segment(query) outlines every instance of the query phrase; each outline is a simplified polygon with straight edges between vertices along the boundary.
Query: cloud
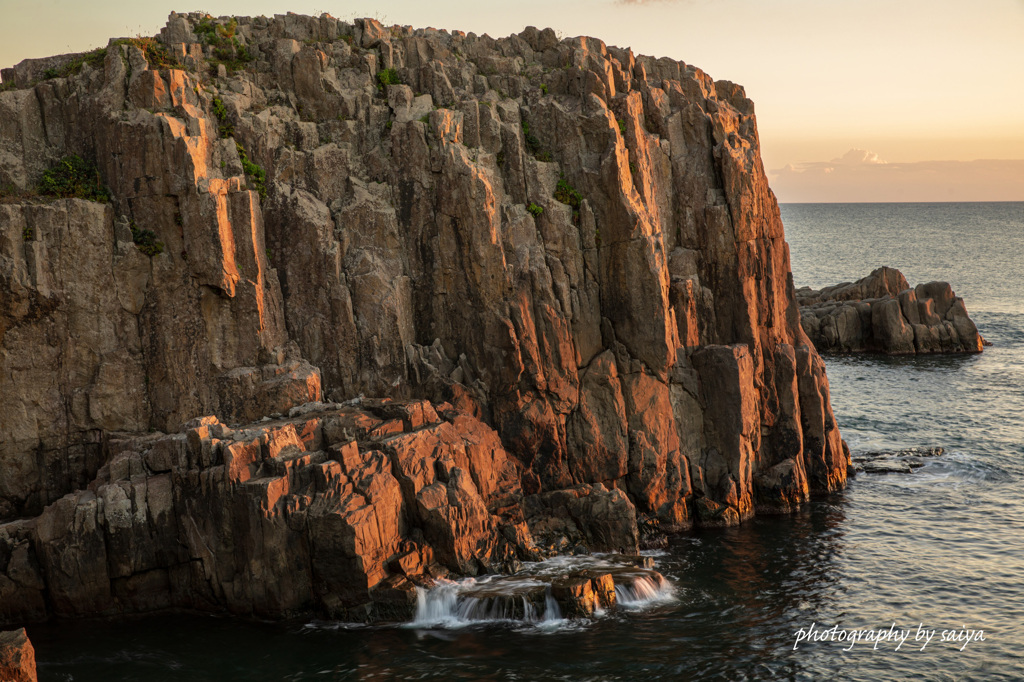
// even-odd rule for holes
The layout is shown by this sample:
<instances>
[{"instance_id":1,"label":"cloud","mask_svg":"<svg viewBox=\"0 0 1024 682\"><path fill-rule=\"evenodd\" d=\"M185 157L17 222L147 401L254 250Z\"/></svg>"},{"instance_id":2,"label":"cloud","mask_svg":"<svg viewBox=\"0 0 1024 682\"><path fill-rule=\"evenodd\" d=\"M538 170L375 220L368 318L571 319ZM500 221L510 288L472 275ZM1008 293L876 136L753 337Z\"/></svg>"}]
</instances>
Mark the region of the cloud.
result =
<instances>
[{"instance_id":1,"label":"cloud","mask_svg":"<svg viewBox=\"0 0 1024 682\"><path fill-rule=\"evenodd\" d=\"M1024 201L1024 160L926 161L907 163L888 162L868 150L852 149L845 154L829 161L793 164L771 171L771 185L781 202L996 201Z\"/></svg>"},{"instance_id":2,"label":"cloud","mask_svg":"<svg viewBox=\"0 0 1024 682\"><path fill-rule=\"evenodd\" d=\"M677 4L692 3L696 0L614 0L614 4L625 5L644 5L667 4Z\"/></svg>"}]
</instances>

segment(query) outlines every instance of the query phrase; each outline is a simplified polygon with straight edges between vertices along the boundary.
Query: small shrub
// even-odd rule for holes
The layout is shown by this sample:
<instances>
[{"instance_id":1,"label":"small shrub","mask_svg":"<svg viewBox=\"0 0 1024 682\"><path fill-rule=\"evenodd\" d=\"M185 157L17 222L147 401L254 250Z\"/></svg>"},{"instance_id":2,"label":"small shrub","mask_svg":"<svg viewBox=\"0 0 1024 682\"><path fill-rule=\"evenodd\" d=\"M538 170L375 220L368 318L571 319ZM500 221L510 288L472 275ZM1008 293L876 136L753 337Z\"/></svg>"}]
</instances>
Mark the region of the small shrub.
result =
<instances>
[{"instance_id":1,"label":"small shrub","mask_svg":"<svg viewBox=\"0 0 1024 682\"><path fill-rule=\"evenodd\" d=\"M635 164L636 163L630 162L629 165L630 170L631 174L635 175L637 172L637 168Z\"/></svg>"},{"instance_id":2,"label":"small shrub","mask_svg":"<svg viewBox=\"0 0 1024 682\"><path fill-rule=\"evenodd\" d=\"M217 24L211 16L207 15L195 26L194 31L203 43L216 46L222 44L225 40L229 40L235 37L237 26L237 19L233 18L225 25Z\"/></svg>"},{"instance_id":3,"label":"small shrub","mask_svg":"<svg viewBox=\"0 0 1024 682\"><path fill-rule=\"evenodd\" d=\"M61 76L66 77L78 74L84 65L88 65L92 68L100 68L104 63L107 53L107 48L103 47L81 54L66 65L62 70Z\"/></svg>"},{"instance_id":4,"label":"small shrub","mask_svg":"<svg viewBox=\"0 0 1024 682\"><path fill-rule=\"evenodd\" d=\"M105 203L111 199L108 190L102 185L98 170L95 165L82 159L77 154L62 158L56 165L44 172L38 188L41 194L57 196L63 198L78 198Z\"/></svg>"},{"instance_id":5,"label":"small shrub","mask_svg":"<svg viewBox=\"0 0 1024 682\"><path fill-rule=\"evenodd\" d=\"M420 122L425 123L425 124L429 122L429 116L430 115L426 114L422 116L421 116L419 120Z\"/></svg>"},{"instance_id":6,"label":"small shrub","mask_svg":"<svg viewBox=\"0 0 1024 682\"><path fill-rule=\"evenodd\" d=\"M214 98L212 102L212 110L218 122L218 130L220 137L227 138L234 135L233 125L228 118L228 113L223 101L219 98Z\"/></svg>"},{"instance_id":7,"label":"small shrub","mask_svg":"<svg viewBox=\"0 0 1024 682\"><path fill-rule=\"evenodd\" d=\"M595 227L595 244L598 249L602 246L601 232L599 227Z\"/></svg>"},{"instance_id":8,"label":"small shrub","mask_svg":"<svg viewBox=\"0 0 1024 682\"><path fill-rule=\"evenodd\" d=\"M214 66L220 64L224 64L228 72L231 73L244 69L246 64L254 59L246 46L241 43L236 36L227 41L221 45L214 48L213 61Z\"/></svg>"},{"instance_id":9,"label":"small shrub","mask_svg":"<svg viewBox=\"0 0 1024 682\"><path fill-rule=\"evenodd\" d=\"M582 202L582 195L568 183L563 173L558 181L554 195L555 199L562 203L570 206L575 210L579 210Z\"/></svg>"},{"instance_id":10,"label":"small shrub","mask_svg":"<svg viewBox=\"0 0 1024 682\"><path fill-rule=\"evenodd\" d=\"M28 227L23 228L23 241L27 242L33 240L35 236L34 228L30 226L26 226Z\"/></svg>"},{"instance_id":11,"label":"small shrub","mask_svg":"<svg viewBox=\"0 0 1024 682\"><path fill-rule=\"evenodd\" d=\"M522 127L524 142L528 150L533 156L540 152L540 141L531 131L528 122L522 121Z\"/></svg>"},{"instance_id":12,"label":"small shrub","mask_svg":"<svg viewBox=\"0 0 1024 682\"><path fill-rule=\"evenodd\" d=\"M576 189L571 186L565 178L564 173L562 173L556 187L554 198L564 204L569 205L572 209L573 221L578 224L581 203L583 197Z\"/></svg>"},{"instance_id":13,"label":"small shrub","mask_svg":"<svg viewBox=\"0 0 1024 682\"><path fill-rule=\"evenodd\" d=\"M345 43L351 47L354 43L354 36L350 34L346 34L341 36L341 38Z\"/></svg>"},{"instance_id":14,"label":"small shrub","mask_svg":"<svg viewBox=\"0 0 1024 682\"><path fill-rule=\"evenodd\" d=\"M500 167L504 165L505 159L505 154L503 150L498 152L496 159L497 165Z\"/></svg>"},{"instance_id":15,"label":"small shrub","mask_svg":"<svg viewBox=\"0 0 1024 682\"><path fill-rule=\"evenodd\" d=\"M247 63L252 61L253 57L247 46L243 45L236 34L237 26L237 21L234 17L226 24L216 24L212 17L206 16L193 29L202 43L213 47L213 56L211 60L211 71L215 76L218 65L223 64L229 73L243 69Z\"/></svg>"},{"instance_id":16,"label":"small shrub","mask_svg":"<svg viewBox=\"0 0 1024 682\"><path fill-rule=\"evenodd\" d=\"M543 212L544 208L532 202L528 204L527 209L528 212L535 217L539 217Z\"/></svg>"},{"instance_id":17,"label":"small shrub","mask_svg":"<svg viewBox=\"0 0 1024 682\"><path fill-rule=\"evenodd\" d=\"M616 119L620 133L624 136L626 132L625 120L621 118Z\"/></svg>"},{"instance_id":18,"label":"small shrub","mask_svg":"<svg viewBox=\"0 0 1024 682\"><path fill-rule=\"evenodd\" d=\"M136 37L131 39L119 40L116 44L132 45L141 51L151 69L183 69L183 65L178 62L176 58L172 57L163 44L152 37Z\"/></svg>"},{"instance_id":19,"label":"small shrub","mask_svg":"<svg viewBox=\"0 0 1024 682\"><path fill-rule=\"evenodd\" d=\"M227 25L217 25L216 30L217 36L223 39L230 39L234 37L238 23L236 18L232 17Z\"/></svg>"},{"instance_id":20,"label":"small shrub","mask_svg":"<svg viewBox=\"0 0 1024 682\"><path fill-rule=\"evenodd\" d=\"M252 182L253 187L257 192L261 199L265 199L267 194L266 187L266 174L264 169L257 164L249 160L245 150L240 144L236 143L236 146L243 169L246 175Z\"/></svg>"},{"instance_id":21,"label":"small shrub","mask_svg":"<svg viewBox=\"0 0 1024 682\"><path fill-rule=\"evenodd\" d=\"M548 86L543 83L540 85L540 89L543 95L547 95L548 93Z\"/></svg>"},{"instance_id":22,"label":"small shrub","mask_svg":"<svg viewBox=\"0 0 1024 682\"><path fill-rule=\"evenodd\" d=\"M60 73L57 69L53 68L48 68L43 72L42 79L47 80L56 78L60 77Z\"/></svg>"},{"instance_id":23,"label":"small shrub","mask_svg":"<svg viewBox=\"0 0 1024 682\"><path fill-rule=\"evenodd\" d=\"M387 130L391 130L393 126L393 122L392 120L388 120L385 125L385 129Z\"/></svg>"},{"instance_id":24,"label":"small shrub","mask_svg":"<svg viewBox=\"0 0 1024 682\"><path fill-rule=\"evenodd\" d=\"M141 252L150 257L158 255L164 251L164 246L163 242L157 240L155 233L151 230L138 228L133 221L130 225L133 241Z\"/></svg>"},{"instance_id":25,"label":"small shrub","mask_svg":"<svg viewBox=\"0 0 1024 682\"><path fill-rule=\"evenodd\" d=\"M383 89L386 85L394 85L401 84L401 79L395 69L391 68L381 70L377 75L379 85L379 89Z\"/></svg>"}]
</instances>

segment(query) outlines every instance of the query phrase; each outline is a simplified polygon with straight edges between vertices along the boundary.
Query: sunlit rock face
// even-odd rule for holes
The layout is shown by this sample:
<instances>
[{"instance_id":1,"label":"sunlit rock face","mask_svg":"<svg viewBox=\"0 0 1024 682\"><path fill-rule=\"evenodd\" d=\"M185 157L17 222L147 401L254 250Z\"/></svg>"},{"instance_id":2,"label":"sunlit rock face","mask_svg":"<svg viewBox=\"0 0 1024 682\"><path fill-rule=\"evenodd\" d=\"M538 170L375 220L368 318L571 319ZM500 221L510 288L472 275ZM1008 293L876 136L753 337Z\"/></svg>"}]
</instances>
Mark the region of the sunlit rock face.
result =
<instances>
[{"instance_id":1,"label":"sunlit rock face","mask_svg":"<svg viewBox=\"0 0 1024 682\"><path fill-rule=\"evenodd\" d=\"M0 105L0 275L4 293L0 308L0 519L24 518L0 528L0 594L54 584L59 567L50 543L62 537L94 537L110 560L80 572L90 596L69 596L61 613L104 613L106 594L161 594L117 600L121 611L156 609L226 569L206 539L227 537L236 561L258 560L267 546L250 525L188 527L189 509L221 509L210 498L262 501L241 516L286 519L303 511L292 485L257 495L239 467L240 445L216 435L197 436L200 455L166 462L139 444L126 478L109 478L121 443L152 430L185 439L189 420L214 415L225 430L312 401L370 398L425 400L464 441L483 438L495 466L481 479L456 457L428 482L396 445L364 463L331 448L357 434L333 434L298 469L340 462L341 475L321 476L324 521L281 524L283 555L305 545L312 567L280 596L253 595L238 587L211 588L190 605L272 615L306 609L346 612L381 584L399 604L410 594L399 578L428 574L427 565L463 574L494 565L498 534L512 548L503 561L548 548L628 549L690 524L734 525L758 511L791 512L815 493L844 487L849 457L833 419L824 367L801 328L779 212L762 167L752 104L740 87L673 60L638 56L588 37L558 40L552 30L529 29L504 39L293 15L227 21L174 13L154 43L114 43L72 75L74 56L28 61L6 71ZM156 478L168 521L146 521L151 554L136 567L107 536L109 503L141 515L133 488ZM96 162L111 203L25 197L54 162L71 153ZM339 492L354 475L349 467L372 471L386 483L360 494L378 521L373 538L331 519L352 511ZM366 578L353 593L343 575L316 581L317 543L347 554ZM152 231L163 252L147 256L133 241L140 230ZM291 477L293 465L273 464L259 476ZM111 502L98 491L116 481L124 492ZM53 607L28 597L28 612L45 615ZM400 423L403 435L415 441L425 426ZM32 570L12 577L15 556ZM487 496L510 490L498 507Z\"/></svg>"},{"instance_id":2,"label":"sunlit rock face","mask_svg":"<svg viewBox=\"0 0 1024 682\"><path fill-rule=\"evenodd\" d=\"M13 631L0 632L0 679L10 682L37 682L34 648L28 638L24 627Z\"/></svg>"}]
</instances>

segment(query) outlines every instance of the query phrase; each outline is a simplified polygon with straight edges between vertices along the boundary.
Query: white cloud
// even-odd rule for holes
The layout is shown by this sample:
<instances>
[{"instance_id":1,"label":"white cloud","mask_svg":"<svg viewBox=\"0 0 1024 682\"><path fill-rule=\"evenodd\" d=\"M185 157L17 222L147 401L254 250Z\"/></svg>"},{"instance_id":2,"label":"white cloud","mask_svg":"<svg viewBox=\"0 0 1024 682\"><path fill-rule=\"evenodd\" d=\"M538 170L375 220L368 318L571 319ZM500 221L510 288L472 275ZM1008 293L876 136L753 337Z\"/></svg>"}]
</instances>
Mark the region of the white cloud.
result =
<instances>
[{"instance_id":1,"label":"white cloud","mask_svg":"<svg viewBox=\"0 0 1024 682\"><path fill-rule=\"evenodd\" d=\"M830 161L793 164L771 171L771 185L781 202L962 201L1024 201L1024 160L928 161L909 163L886 162L875 153L861 149L852 149L845 154Z\"/></svg>"}]
</instances>

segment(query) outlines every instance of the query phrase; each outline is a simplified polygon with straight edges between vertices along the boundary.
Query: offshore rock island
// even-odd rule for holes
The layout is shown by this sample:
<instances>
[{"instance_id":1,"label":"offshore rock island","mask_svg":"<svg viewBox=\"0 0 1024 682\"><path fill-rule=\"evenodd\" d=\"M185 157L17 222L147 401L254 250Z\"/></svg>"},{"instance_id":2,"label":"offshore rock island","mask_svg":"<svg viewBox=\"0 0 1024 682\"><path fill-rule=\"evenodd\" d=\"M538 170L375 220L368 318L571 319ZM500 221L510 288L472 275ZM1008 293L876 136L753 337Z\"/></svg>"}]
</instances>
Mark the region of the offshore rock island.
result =
<instances>
[{"instance_id":1,"label":"offshore rock island","mask_svg":"<svg viewBox=\"0 0 1024 682\"><path fill-rule=\"evenodd\" d=\"M740 87L685 64L531 28L504 39L319 17L227 18L173 14L157 38L118 40L90 53L27 61L4 71L0 99L0 565L0 623L181 609L275 618L309 613L354 620L407 619L416 588L439 577L512 571L518 563L565 551L613 551L628 555L688 526L733 526L757 513L783 513L845 485L850 456L833 419L824 365L802 328L778 206L762 169L753 106ZM615 593L598 577L563 586L570 601ZM66 189L74 173L97 186L88 192Z\"/></svg>"},{"instance_id":2,"label":"offshore rock island","mask_svg":"<svg viewBox=\"0 0 1024 682\"><path fill-rule=\"evenodd\" d=\"M937 281L920 284L912 288L899 270L882 266L856 282L838 284L818 290L802 287L796 291L804 331L819 351L825 353L849 353L872 352L891 355L982 352L986 342L969 316L963 299L955 295L949 283Z\"/></svg>"}]
</instances>

